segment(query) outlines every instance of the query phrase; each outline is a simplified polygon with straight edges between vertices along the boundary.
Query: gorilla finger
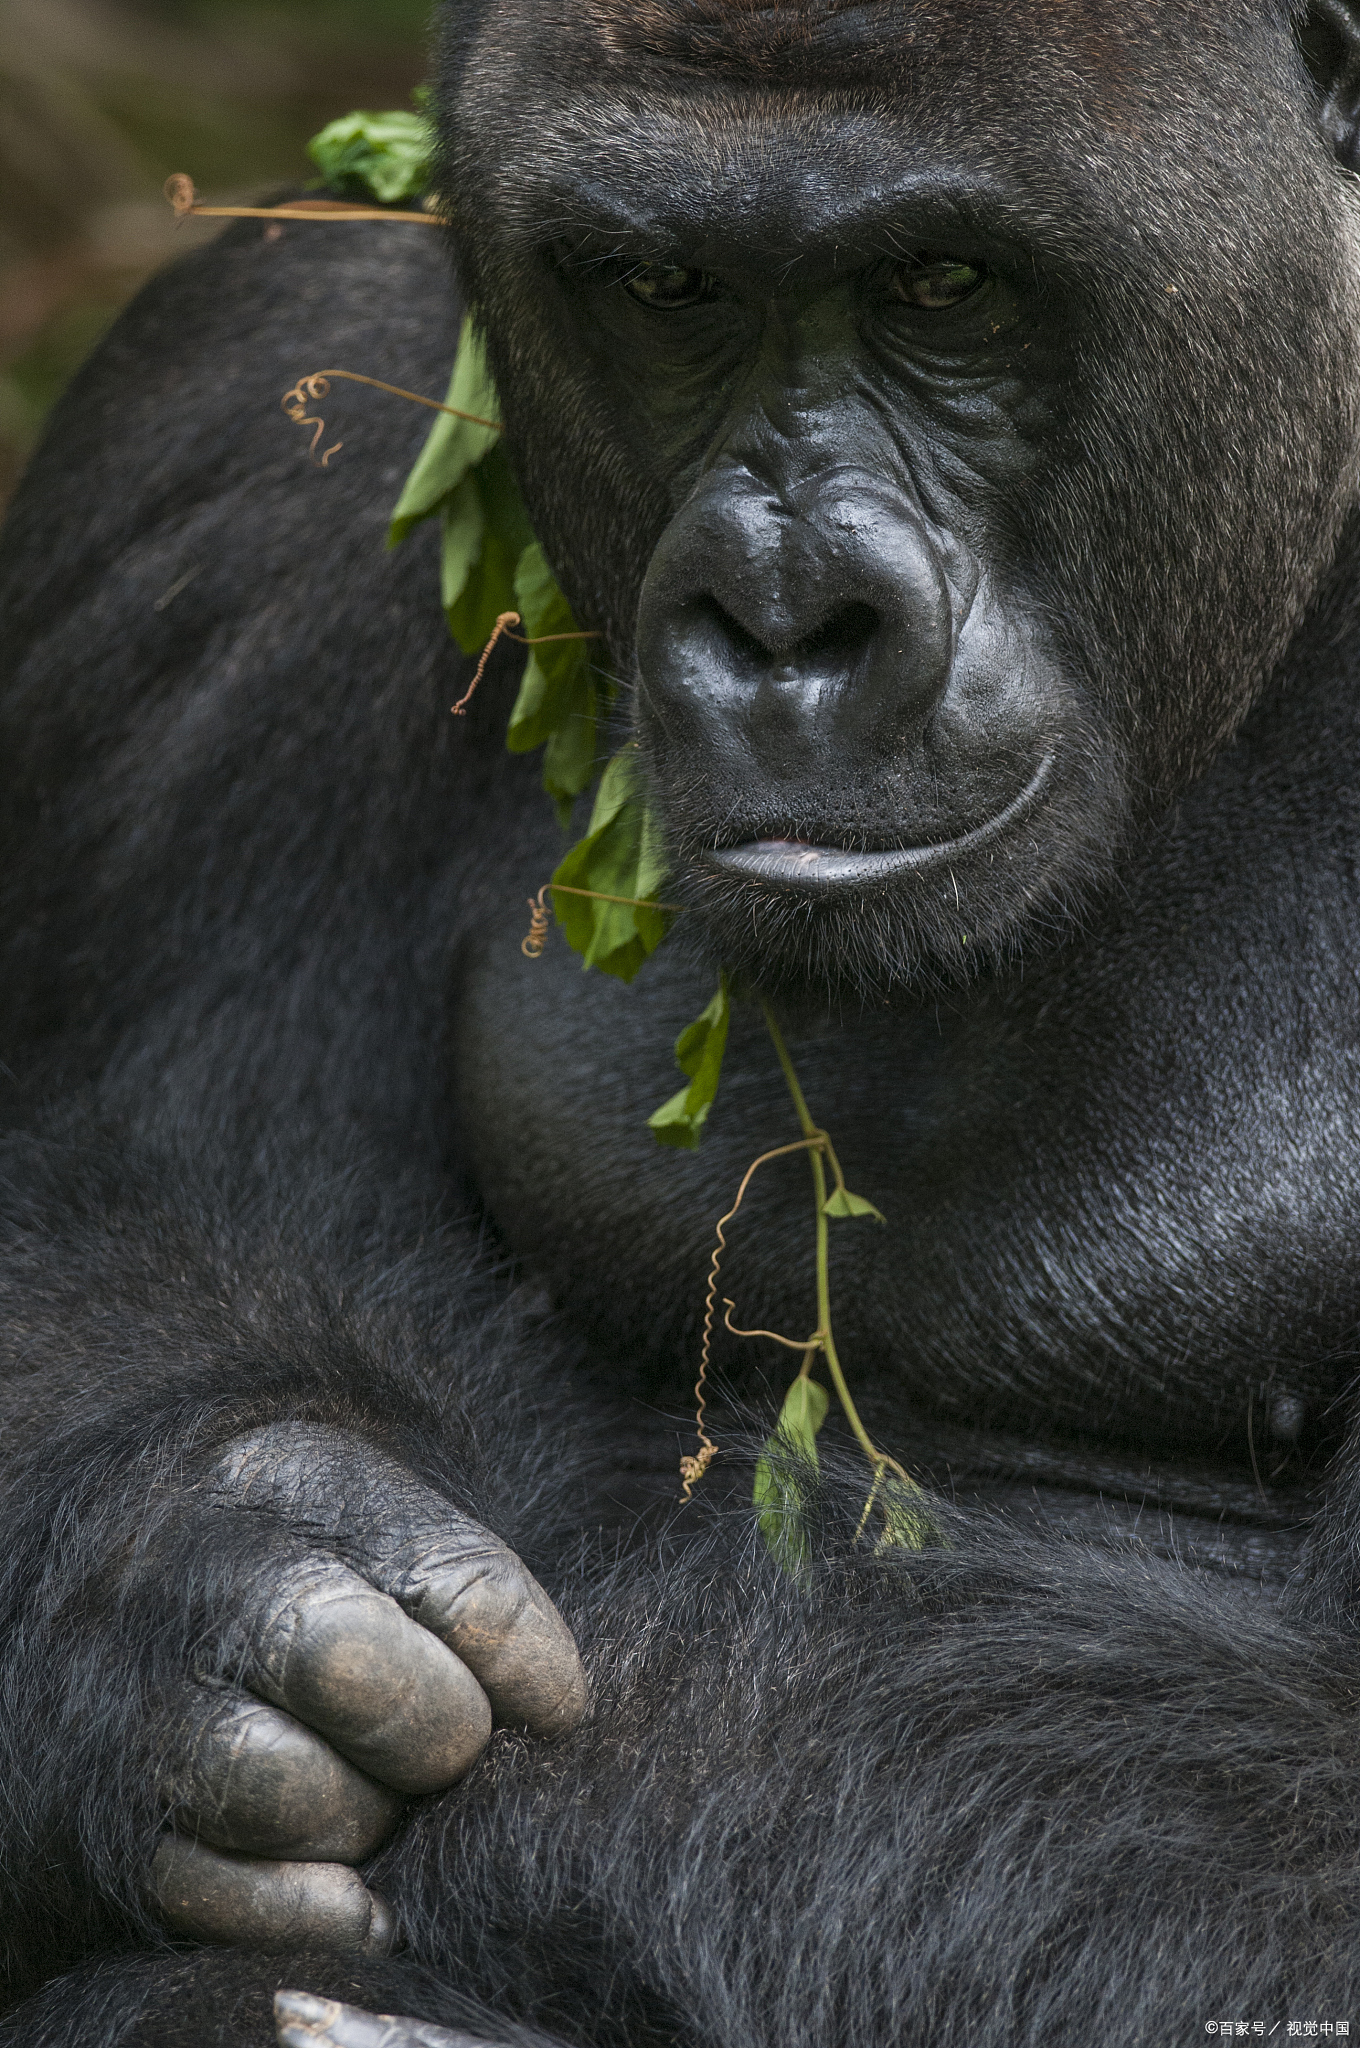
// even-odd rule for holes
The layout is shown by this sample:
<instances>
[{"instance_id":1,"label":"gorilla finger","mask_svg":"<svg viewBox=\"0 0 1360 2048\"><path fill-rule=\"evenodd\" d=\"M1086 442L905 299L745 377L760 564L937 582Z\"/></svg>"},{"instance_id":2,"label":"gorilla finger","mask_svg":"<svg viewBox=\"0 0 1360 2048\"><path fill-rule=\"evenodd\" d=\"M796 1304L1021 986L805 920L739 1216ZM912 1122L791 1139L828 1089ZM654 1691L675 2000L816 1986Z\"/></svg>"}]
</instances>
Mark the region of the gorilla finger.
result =
<instances>
[{"instance_id":1,"label":"gorilla finger","mask_svg":"<svg viewBox=\"0 0 1360 2048\"><path fill-rule=\"evenodd\" d=\"M215 1480L229 1498L280 1517L330 1546L460 1656L484 1686L498 1718L546 1735L564 1732L579 1722L587 1698L584 1675L573 1638L546 1594L511 1550L387 1454L334 1428L298 1423L271 1427L239 1440L219 1461Z\"/></svg>"},{"instance_id":2,"label":"gorilla finger","mask_svg":"<svg viewBox=\"0 0 1360 2048\"><path fill-rule=\"evenodd\" d=\"M524 1726L538 1735L549 1736L567 1733L579 1723L588 1700L585 1675L573 1636L545 1592L514 1553L478 1525L467 1521L461 1530L453 1529L446 1509L435 1522L412 1532L396 1558L373 1558L368 1567L371 1578L462 1659L482 1685L499 1722Z\"/></svg>"},{"instance_id":3,"label":"gorilla finger","mask_svg":"<svg viewBox=\"0 0 1360 2048\"><path fill-rule=\"evenodd\" d=\"M363 1772L404 1793L425 1793L445 1788L465 1774L485 1746L491 1731L491 1709L482 1689L462 1661L434 1635L417 1624L392 1600L332 1558L307 1555L280 1572L276 1565L261 1586L251 1625L253 1656L244 1676L251 1688L319 1733Z\"/></svg>"},{"instance_id":4,"label":"gorilla finger","mask_svg":"<svg viewBox=\"0 0 1360 2048\"><path fill-rule=\"evenodd\" d=\"M495 2048L491 2045L461 2032L430 2023L388 2015L373 2014L345 2004L300 1992L282 1991L275 1996L274 2012L279 2048Z\"/></svg>"},{"instance_id":5,"label":"gorilla finger","mask_svg":"<svg viewBox=\"0 0 1360 2048\"><path fill-rule=\"evenodd\" d=\"M396 1920L386 1901L367 1889L354 1871L339 1865L257 1859L228 1855L173 1835L164 1838L153 1861L153 1888L163 1916L172 1929L202 1942L283 1950L310 1946L371 1955L389 1954L396 1940Z\"/></svg>"},{"instance_id":6,"label":"gorilla finger","mask_svg":"<svg viewBox=\"0 0 1360 2048\"><path fill-rule=\"evenodd\" d=\"M218 1848L269 1857L323 1863L358 1863L391 1834L405 1806L402 1797L360 1771L299 1721L245 1693L210 1694L187 1688L166 1776L181 1830Z\"/></svg>"}]
</instances>

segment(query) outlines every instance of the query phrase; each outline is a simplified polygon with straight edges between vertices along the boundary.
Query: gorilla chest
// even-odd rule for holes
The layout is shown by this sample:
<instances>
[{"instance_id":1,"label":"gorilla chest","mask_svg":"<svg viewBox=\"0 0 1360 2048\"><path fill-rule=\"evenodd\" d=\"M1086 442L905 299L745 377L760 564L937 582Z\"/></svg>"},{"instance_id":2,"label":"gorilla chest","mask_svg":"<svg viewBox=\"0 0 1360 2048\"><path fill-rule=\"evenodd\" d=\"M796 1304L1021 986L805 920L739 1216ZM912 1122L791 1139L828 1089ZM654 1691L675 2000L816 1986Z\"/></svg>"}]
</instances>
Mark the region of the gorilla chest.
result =
<instances>
[{"instance_id":1,"label":"gorilla chest","mask_svg":"<svg viewBox=\"0 0 1360 2048\"><path fill-rule=\"evenodd\" d=\"M1320 1358L1339 1341L1348 1307L1280 1243L1268 1161L1235 1215L1224 1214L1230 1176L1207 1128L1167 1132L1118 1037L1146 1035L1129 1009L1113 1018L1107 1003L1051 1028L1052 991L1035 975L1025 996L790 1028L790 1044L813 1116L832 1133L849 1183L888 1219L838 1222L831 1230L833 1313L846 1366L877 1411L1051 1436L1055 1428L1169 1451L1245 1455L1249 1422L1284 1397L1315 1413L1331 1392ZM504 941L485 947L462 981L455 1025L455 1096L464 1157L503 1236L544 1279L561 1308L615 1358L633 1385L677 1400L693 1374L716 1226L755 1155L797 1139L797 1124L757 1008L736 1006L721 1090L698 1152L661 1151L645 1120L678 1083L672 1042L710 996L708 981L665 947L630 988L587 974L558 946L534 964ZM732 1300L734 1324L802 1337L815 1326L812 1196L806 1162L796 1154L762 1167L728 1235L716 1300ZM786 1379L789 1354L721 1334L716 1362L738 1385ZM1310 1225L1301 1257L1325 1257Z\"/></svg>"}]
</instances>

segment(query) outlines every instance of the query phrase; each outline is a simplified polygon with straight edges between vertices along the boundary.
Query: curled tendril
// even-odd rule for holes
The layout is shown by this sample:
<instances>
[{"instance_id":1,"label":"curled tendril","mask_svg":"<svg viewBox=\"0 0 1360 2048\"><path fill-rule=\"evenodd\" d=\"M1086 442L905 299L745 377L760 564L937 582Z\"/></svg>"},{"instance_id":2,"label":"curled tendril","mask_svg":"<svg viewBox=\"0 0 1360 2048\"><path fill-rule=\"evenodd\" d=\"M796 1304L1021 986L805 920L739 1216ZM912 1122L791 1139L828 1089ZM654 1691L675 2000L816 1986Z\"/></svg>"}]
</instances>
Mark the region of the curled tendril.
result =
<instances>
[{"instance_id":1,"label":"curled tendril","mask_svg":"<svg viewBox=\"0 0 1360 2048\"><path fill-rule=\"evenodd\" d=\"M705 1439L696 1455L683 1455L680 1460L680 1473L683 1481L682 1498L688 1500L691 1496L693 1487L704 1475L709 1465L718 1454L719 1447L710 1439Z\"/></svg>"},{"instance_id":2,"label":"curled tendril","mask_svg":"<svg viewBox=\"0 0 1360 2048\"><path fill-rule=\"evenodd\" d=\"M624 896L586 889L551 881L541 888L536 899L528 899L532 919L530 930L520 945L526 957L536 959L542 956L550 923L550 907L543 901L549 891L636 909L678 914L684 906L659 902L654 899Z\"/></svg>"},{"instance_id":3,"label":"curled tendril","mask_svg":"<svg viewBox=\"0 0 1360 2048\"><path fill-rule=\"evenodd\" d=\"M700 1362L694 1392L696 1407L696 1434L700 1446L696 1457L681 1457L682 1500L689 1501L694 1484L701 1478L719 1449L706 1428L707 1385L717 1298L716 1292L726 1241L725 1229L740 1209L753 1176L762 1165L775 1158L802 1151L825 1148L826 1135L818 1130L813 1136L768 1151L758 1156L745 1171L732 1207L718 1220L707 1285ZM821 1343L820 1331L813 1340L791 1346L800 1349ZM729 1315L734 1304L725 1301Z\"/></svg>"},{"instance_id":4,"label":"curled tendril","mask_svg":"<svg viewBox=\"0 0 1360 2048\"><path fill-rule=\"evenodd\" d=\"M537 898L527 899L531 913L531 925L528 933L521 942L521 950L526 958L539 959L544 951L551 926L552 910L546 899L550 884L545 884L538 893Z\"/></svg>"},{"instance_id":5,"label":"curled tendril","mask_svg":"<svg viewBox=\"0 0 1360 2048\"><path fill-rule=\"evenodd\" d=\"M521 616L518 611L508 610L498 615L492 632L481 652L477 667L469 686L460 699L451 706L452 715L463 715L470 701L482 680L489 661L498 642L511 626L521 623Z\"/></svg>"},{"instance_id":6,"label":"curled tendril","mask_svg":"<svg viewBox=\"0 0 1360 2048\"><path fill-rule=\"evenodd\" d=\"M308 406L324 398L329 389L329 380L323 373L317 373L303 377L284 396L280 403L290 419L300 426L312 426L314 430L308 452L309 458L319 467L326 468L332 456L340 451L344 445L342 441L334 444L317 461L316 450L325 428L324 418L309 413Z\"/></svg>"},{"instance_id":7,"label":"curled tendril","mask_svg":"<svg viewBox=\"0 0 1360 2048\"><path fill-rule=\"evenodd\" d=\"M174 173L164 184L163 193L179 218L195 215L207 218L260 219L268 221L413 223L437 227L443 224L439 212L431 210L437 203L432 195L420 212L381 205L367 205L325 198L304 198L288 204L265 207L204 205L199 202L192 178L187 173Z\"/></svg>"},{"instance_id":8,"label":"curled tendril","mask_svg":"<svg viewBox=\"0 0 1360 2048\"><path fill-rule=\"evenodd\" d=\"M805 1371L812 1357L822 1348L824 1333L820 1328L807 1338L795 1340L763 1328L745 1329L736 1325L732 1319L736 1306L735 1302L729 1298L724 1297L724 1325L731 1334L744 1338L765 1338L785 1348L804 1354Z\"/></svg>"},{"instance_id":9,"label":"curled tendril","mask_svg":"<svg viewBox=\"0 0 1360 2048\"><path fill-rule=\"evenodd\" d=\"M482 649L477 668L471 682L463 695L451 708L453 715L462 715L484 676L490 657L502 636L528 648L551 642L595 639L602 636L594 632L565 632L527 637L510 629L524 622L517 611L510 610L497 615L492 633ZM473 418L473 416L459 413L459 417Z\"/></svg>"}]
</instances>

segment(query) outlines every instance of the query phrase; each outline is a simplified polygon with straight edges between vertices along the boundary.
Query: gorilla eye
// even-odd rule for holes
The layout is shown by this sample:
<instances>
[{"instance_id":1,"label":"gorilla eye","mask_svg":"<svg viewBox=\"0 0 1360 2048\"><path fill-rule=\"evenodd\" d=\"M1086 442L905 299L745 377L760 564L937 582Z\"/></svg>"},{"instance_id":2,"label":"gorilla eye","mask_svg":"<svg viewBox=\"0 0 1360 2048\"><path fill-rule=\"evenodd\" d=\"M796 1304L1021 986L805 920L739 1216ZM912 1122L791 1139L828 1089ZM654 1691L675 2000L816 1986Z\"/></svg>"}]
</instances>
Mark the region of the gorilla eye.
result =
<instances>
[{"instance_id":1,"label":"gorilla eye","mask_svg":"<svg viewBox=\"0 0 1360 2048\"><path fill-rule=\"evenodd\" d=\"M707 296L710 289L709 276L702 270L661 265L641 265L624 280L624 289L638 302L653 309L668 310L693 304Z\"/></svg>"},{"instance_id":2,"label":"gorilla eye","mask_svg":"<svg viewBox=\"0 0 1360 2048\"><path fill-rule=\"evenodd\" d=\"M893 292L908 305L925 310L944 310L956 305L976 291L985 280L986 272L982 267L943 256L926 255L898 266L893 279Z\"/></svg>"}]
</instances>

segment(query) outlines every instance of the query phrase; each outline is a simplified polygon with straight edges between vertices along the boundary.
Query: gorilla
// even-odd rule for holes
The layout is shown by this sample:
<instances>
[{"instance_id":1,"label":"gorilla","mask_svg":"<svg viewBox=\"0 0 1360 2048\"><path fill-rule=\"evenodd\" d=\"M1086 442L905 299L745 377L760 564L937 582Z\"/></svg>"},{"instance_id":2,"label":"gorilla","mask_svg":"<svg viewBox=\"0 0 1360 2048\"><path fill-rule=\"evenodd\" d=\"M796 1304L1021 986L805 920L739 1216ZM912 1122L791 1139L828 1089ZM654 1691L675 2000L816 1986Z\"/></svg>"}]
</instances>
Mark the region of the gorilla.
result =
<instances>
[{"instance_id":1,"label":"gorilla","mask_svg":"<svg viewBox=\"0 0 1360 2048\"><path fill-rule=\"evenodd\" d=\"M1360 2031L1360 1475L1349 1397L1360 1339L1360 185L1360 7L1351 0L1008 0L446 0L436 24L441 227L242 222L150 284L73 384L10 512L4 551L4 1501L0 1849L7 2041L33 2048L499 2045L509 2048L824 2048L950 2040L996 2048ZM631 985L517 943L564 842L532 760L503 746L520 651L501 643L464 719L448 713L472 673L444 632L434 529L387 553L384 528L430 416L346 385L343 454L322 474L277 407L295 377L330 364L438 394L469 307L484 335L527 516L617 697L604 752L634 746L683 916ZM735 1003L724 1087L699 1150L661 1151L645 1127L719 967L781 1019L809 1104L888 1227L832 1233L841 1344L868 1426L930 1490L937 1539L917 1549L862 1538L863 1461L834 1421L803 1481L808 1556L795 1570L760 1535L752 1475L790 1369L784 1352L719 1334L709 1412L722 1455L679 1503L712 1230L751 1157L797 1136L757 1001ZM811 1295L806 1166L791 1156L758 1176L723 1269L745 1326L805 1330Z\"/></svg>"}]
</instances>

